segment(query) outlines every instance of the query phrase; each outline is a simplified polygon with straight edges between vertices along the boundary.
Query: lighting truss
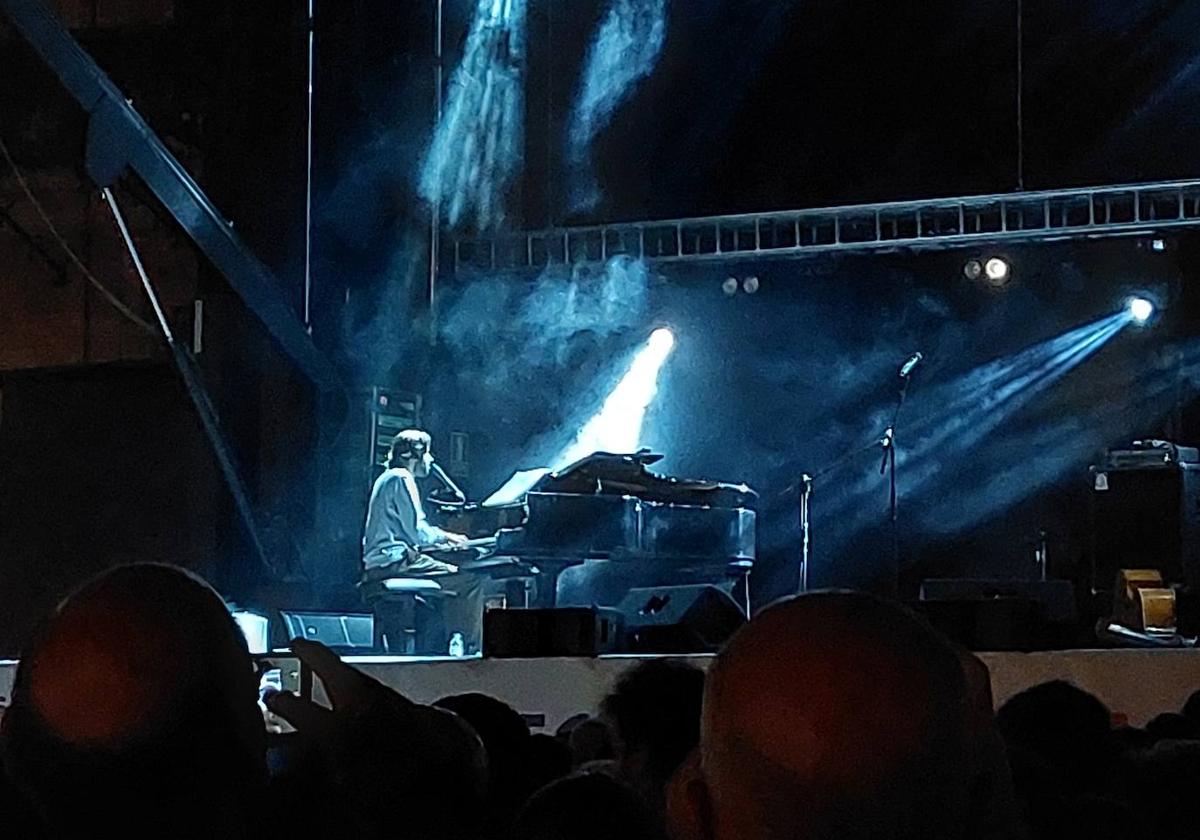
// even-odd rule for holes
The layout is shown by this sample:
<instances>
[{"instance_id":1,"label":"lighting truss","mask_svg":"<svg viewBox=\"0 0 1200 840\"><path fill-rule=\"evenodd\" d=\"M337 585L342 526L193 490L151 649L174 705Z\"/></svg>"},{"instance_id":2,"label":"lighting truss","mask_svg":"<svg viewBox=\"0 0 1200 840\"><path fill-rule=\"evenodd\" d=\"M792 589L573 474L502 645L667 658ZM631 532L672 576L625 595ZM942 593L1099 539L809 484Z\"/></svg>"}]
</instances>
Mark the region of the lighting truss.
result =
<instances>
[{"instance_id":1,"label":"lighting truss","mask_svg":"<svg viewBox=\"0 0 1200 840\"><path fill-rule=\"evenodd\" d=\"M984 244L1098 238L1156 233L1175 228L1200 227L1200 180L1189 180L872 204L672 220L628 222L453 240L453 267L456 272L538 269L557 264L602 264L615 255L627 255L650 262L690 262L744 258L803 256L832 252L871 252L897 250L936 250Z\"/></svg>"}]
</instances>

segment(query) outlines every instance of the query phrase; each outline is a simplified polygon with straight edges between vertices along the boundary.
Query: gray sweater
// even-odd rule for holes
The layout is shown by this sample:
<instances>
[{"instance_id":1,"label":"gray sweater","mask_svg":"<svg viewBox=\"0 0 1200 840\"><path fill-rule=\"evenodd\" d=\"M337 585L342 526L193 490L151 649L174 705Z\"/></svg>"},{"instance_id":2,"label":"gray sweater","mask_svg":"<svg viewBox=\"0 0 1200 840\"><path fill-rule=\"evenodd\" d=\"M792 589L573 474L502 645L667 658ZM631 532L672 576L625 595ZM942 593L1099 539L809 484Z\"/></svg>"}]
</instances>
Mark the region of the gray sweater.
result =
<instances>
[{"instance_id":1,"label":"gray sweater","mask_svg":"<svg viewBox=\"0 0 1200 840\"><path fill-rule=\"evenodd\" d=\"M363 561L366 568L382 566L405 559L408 549L444 542L447 537L447 532L427 522L414 476L406 468L389 468L375 481L370 498L363 540Z\"/></svg>"}]
</instances>

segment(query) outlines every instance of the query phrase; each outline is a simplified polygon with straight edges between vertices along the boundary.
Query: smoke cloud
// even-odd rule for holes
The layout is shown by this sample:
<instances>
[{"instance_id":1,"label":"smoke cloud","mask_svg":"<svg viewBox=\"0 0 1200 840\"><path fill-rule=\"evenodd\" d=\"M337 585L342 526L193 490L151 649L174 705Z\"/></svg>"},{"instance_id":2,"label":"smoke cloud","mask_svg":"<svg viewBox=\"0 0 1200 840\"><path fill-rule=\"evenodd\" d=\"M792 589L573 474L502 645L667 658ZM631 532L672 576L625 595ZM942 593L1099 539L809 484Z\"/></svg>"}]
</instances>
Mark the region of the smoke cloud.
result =
<instances>
[{"instance_id":1,"label":"smoke cloud","mask_svg":"<svg viewBox=\"0 0 1200 840\"><path fill-rule=\"evenodd\" d=\"M646 310L649 273L644 263L625 256L614 257L599 271L586 267L553 266L542 272L532 285L488 277L474 279L462 290L454 294L441 320L441 337L457 353L469 361L472 375L481 375L484 382L494 388L513 375L510 363L536 369L565 367L571 360L579 337L603 338L641 324Z\"/></svg>"},{"instance_id":2,"label":"smoke cloud","mask_svg":"<svg viewBox=\"0 0 1200 840\"><path fill-rule=\"evenodd\" d=\"M579 94L572 114L568 140L568 170L571 180L568 199L572 213L594 209L601 197L589 159L591 145L596 136L610 121L620 105L631 93L639 81L651 74L664 45L666 34L666 0L614 0L602 22L590 47Z\"/></svg>"},{"instance_id":3,"label":"smoke cloud","mask_svg":"<svg viewBox=\"0 0 1200 840\"><path fill-rule=\"evenodd\" d=\"M443 216L452 228L493 229L506 219L505 196L522 168L524 134L524 78L527 11L525 0L479 0L460 65L454 73L442 118L436 129L421 173L420 194L427 200L441 205Z\"/></svg>"},{"instance_id":4,"label":"smoke cloud","mask_svg":"<svg viewBox=\"0 0 1200 840\"><path fill-rule=\"evenodd\" d=\"M490 416L525 431L519 452L508 453L513 465L525 458L524 465L545 465L551 456L568 444L583 422L595 412L628 363L627 349L646 340L650 275L642 262L623 256L614 258L601 270L557 265L547 269L532 283L483 276L455 292L443 311L439 330L445 353L442 375L456 383L456 392L488 406Z\"/></svg>"}]
</instances>

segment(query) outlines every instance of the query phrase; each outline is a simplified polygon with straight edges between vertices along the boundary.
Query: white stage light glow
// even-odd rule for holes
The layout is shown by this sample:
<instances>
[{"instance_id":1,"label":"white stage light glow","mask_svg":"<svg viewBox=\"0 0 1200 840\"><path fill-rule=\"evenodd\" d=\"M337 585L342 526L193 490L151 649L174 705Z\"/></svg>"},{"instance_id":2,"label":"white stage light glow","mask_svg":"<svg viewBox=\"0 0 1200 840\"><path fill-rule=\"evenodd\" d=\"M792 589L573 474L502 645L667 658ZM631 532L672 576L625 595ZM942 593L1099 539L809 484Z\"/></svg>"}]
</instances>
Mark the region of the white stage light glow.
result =
<instances>
[{"instance_id":1,"label":"white stage light glow","mask_svg":"<svg viewBox=\"0 0 1200 840\"><path fill-rule=\"evenodd\" d=\"M1145 324L1153 316L1155 309L1153 302L1143 297L1133 297L1127 302L1126 309L1133 321L1138 324Z\"/></svg>"},{"instance_id":2,"label":"white stage light glow","mask_svg":"<svg viewBox=\"0 0 1200 840\"><path fill-rule=\"evenodd\" d=\"M665 361L665 354L670 352L673 349L675 341L674 334L668 328L659 328L654 331L651 336L648 343L650 349L657 349L663 352Z\"/></svg>"},{"instance_id":3,"label":"white stage light glow","mask_svg":"<svg viewBox=\"0 0 1200 840\"><path fill-rule=\"evenodd\" d=\"M676 341L672 330L660 328L653 332L643 348L637 352L626 372L608 395L599 411L580 430L572 442L555 460L553 469L560 469L594 452L630 453L638 450L646 411L658 392L658 378L660 370L674 348Z\"/></svg>"},{"instance_id":4,"label":"white stage light glow","mask_svg":"<svg viewBox=\"0 0 1200 840\"><path fill-rule=\"evenodd\" d=\"M1010 271L1009 263L1004 259L997 257L992 257L987 260L984 266L984 273L989 283L997 286L1002 285L1009 279Z\"/></svg>"}]
</instances>

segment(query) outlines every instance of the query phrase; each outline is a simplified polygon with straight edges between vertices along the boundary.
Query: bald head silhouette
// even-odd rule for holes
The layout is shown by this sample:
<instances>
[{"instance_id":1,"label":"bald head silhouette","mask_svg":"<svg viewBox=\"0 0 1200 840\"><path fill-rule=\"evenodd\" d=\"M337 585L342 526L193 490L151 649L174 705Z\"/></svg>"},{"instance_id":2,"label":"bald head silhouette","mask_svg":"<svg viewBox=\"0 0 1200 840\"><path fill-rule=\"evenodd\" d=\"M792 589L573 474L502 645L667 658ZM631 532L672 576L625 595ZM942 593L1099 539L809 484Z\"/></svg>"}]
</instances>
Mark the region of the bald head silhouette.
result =
<instances>
[{"instance_id":1,"label":"bald head silhouette","mask_svg":"<svg viewBox=\"0 0 1200 840\"><path fill-rule=\"evenodd\" d=\"M22 658L15 681L12 705L3 720L0 743L5 765L58 836L74 836L106 826L127 833L149 833L182 819L192 827L238 835L251 798L261 793L266 783L265 734L257 702L257 680L243 637L217 594L204 582L179 568L141 563L112 570L89 583L62 603Z\"/></svg>"},{"instance_id":2,"label":"bald head silhouette","mask_svg":"<svg viewBox=\"0 0 1200 840\"><path fill-rule=\"evenodd\" d=\"M706 685L698 760L677 781L688 789L671 799L677 835L715 840L791 840L880 838L933 840L963 836L970 787L968 688L958 654L938 634L902 607L865 594L829 592L804 595L767 608L733 637L710 671Z\"/></svg>"}]
</instances>

